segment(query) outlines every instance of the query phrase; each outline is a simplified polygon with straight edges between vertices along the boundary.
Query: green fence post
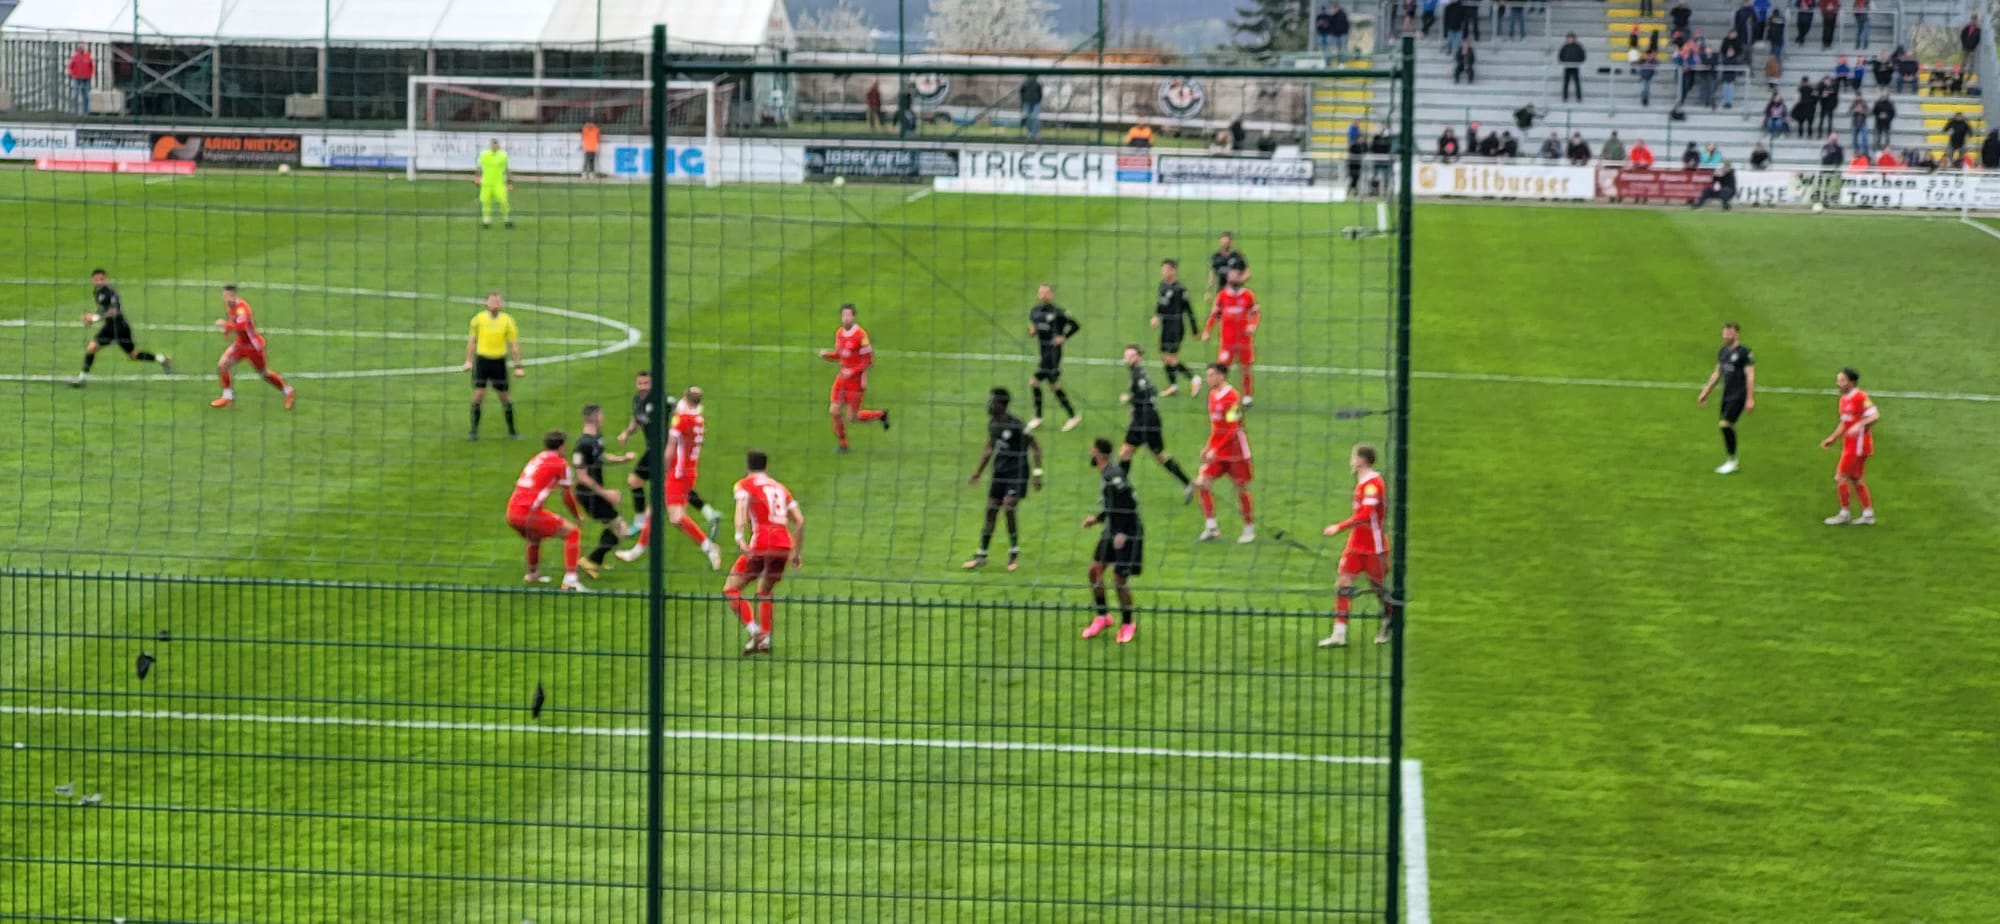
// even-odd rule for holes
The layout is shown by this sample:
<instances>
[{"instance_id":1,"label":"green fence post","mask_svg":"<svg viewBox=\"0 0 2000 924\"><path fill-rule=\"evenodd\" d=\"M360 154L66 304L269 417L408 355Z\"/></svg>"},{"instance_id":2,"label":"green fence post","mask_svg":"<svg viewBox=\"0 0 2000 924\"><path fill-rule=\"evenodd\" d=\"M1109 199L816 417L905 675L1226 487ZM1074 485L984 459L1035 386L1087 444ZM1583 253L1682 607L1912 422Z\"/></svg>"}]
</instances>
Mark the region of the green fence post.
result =
<instances>
[{"instance_id":1,"label":"green fence post","mask_svg":"<svg viewBox=\"0 0 2000 924\"><path fill-rule=\"evenodd\" d=\"M1401 148L1399 153L1396 324L1394 407L1391 423L1391 599L1407 601L1405 582L1408 548L1408 428L1410 393L1411 288L1413 249L1413 182L1414 152L1415 38L1407 35L1402 40L1398 65ZM1401 890L1402 783L1404 654L1407 603L1397 603L1393 610L1390 682L1387 880L1385 919L1392 924L1398 921ZM1384 618L1390 618L1391 605L1384 605Z\"/></svg>"},{"instance_id":2,"label":"green fence post","mask_svg":"<svg viewBox=\"0 0 2000 924\"><path fill-rule=\"evenodd\" d=\"M665 619L665 555L656 552L647 556L648 596L647 727L646 888L644 921L650 924L663 923L664 849ZM668 111L667 98L667 35L665 25L655 25L652 37L651 140L649 325L650 329L649 370L656 388L650 397L657 408L665 381L666 252ZM653 500L646 513L659 535L664 537L665 466L655 464L649 478ZM647 421L645 438L649 447L664 447L662 413L652 413Z\"/></svg>"}]
</instances>

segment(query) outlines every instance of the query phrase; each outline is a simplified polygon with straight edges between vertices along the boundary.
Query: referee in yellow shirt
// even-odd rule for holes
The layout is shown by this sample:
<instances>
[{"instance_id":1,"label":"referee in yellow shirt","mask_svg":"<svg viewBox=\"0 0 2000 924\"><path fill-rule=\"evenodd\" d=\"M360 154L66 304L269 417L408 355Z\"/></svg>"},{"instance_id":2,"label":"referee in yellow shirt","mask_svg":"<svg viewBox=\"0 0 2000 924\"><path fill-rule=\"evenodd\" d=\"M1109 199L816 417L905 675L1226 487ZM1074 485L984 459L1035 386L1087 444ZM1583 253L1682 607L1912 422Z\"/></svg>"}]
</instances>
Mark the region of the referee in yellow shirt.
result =
<instances>
[{"instance_id":1,"label":"referee in yellow shirt","mask_svg":"<svg viewBox=\"0 0 2000 924\"><path fill-rule=\"evenodd\" d=\"M520 348L518 329L513 318L502 310L502 294L496 290L487 295L486 308L471 319L464 369L471 371L473 376L470 440L478 440L485 391L489 386L496 391L503 406L510 439L521 439L516 427L514 410L509 391L507 360L512 356L514 377L525 376L525 370Z\"/></svg>"}]
</instances>

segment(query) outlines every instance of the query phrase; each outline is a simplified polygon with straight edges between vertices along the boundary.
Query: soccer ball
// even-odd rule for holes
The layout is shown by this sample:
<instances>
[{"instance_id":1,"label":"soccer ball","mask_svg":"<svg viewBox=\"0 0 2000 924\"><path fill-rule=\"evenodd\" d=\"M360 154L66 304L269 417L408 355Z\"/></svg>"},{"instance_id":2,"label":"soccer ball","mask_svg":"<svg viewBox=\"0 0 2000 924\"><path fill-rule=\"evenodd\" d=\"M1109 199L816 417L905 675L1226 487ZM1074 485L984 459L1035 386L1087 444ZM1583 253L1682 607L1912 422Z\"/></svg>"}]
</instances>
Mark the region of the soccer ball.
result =
<instances>
[{"instance_id":1,"label":"soccer ball","mask_svg":"<svg viewBox=\"0 0 2000 924\"><path fill-rule=\"evenodd\" d=\"M1825 211L1825 207L1824 203L1816 202L1812 206L1812 211L1816 213Z\"/></svg>"},{"instance_id":2,"label":"soccer ball","mask_svg":"<svg viewBox=\"0 0 2000 924\"><path fill-rule=\"evenodd\" d=\"M846 182L846 178L843 176L837 176L833 178L832 183L835 186L844 186Z\"/></svg>"},{"instance_id":3,"label":"soccer ball","mask_svg":"<svg viewBox=\"0 0 2000 924\"><path fill-rule=\"evenodd\" d=\"M280 174L290 173L290 166L287 164L280 164L277 169Z\"/></svg>"}]
</instances>

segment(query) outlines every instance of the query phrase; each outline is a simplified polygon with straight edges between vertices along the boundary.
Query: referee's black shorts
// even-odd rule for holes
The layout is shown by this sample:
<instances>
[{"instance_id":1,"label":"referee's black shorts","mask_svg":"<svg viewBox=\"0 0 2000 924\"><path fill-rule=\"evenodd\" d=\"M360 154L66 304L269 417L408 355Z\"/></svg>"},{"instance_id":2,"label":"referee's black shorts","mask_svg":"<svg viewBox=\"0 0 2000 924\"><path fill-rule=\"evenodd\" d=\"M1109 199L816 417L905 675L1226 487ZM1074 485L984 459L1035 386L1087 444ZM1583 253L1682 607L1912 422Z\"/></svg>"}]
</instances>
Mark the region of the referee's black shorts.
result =
<instances>
[{"instance_id":1,"label":"referee's black shorts","mask_svg":"<svg viewBox=\"0 0 2000 924\"><path fill-rule=\"evenodd\" d=\"M473 388L490 388L503 393L509 390L507 362L505 357L492 358L479 356L474 359L473 375Z\"/></svg>"},{"instance_id":2,"label":"referee's black shorts","mask_svg":"<svg viewBox=\"0 0 2000 924\"><path fill-rule=\"evenodd\" d=\"M1725 395L1720 407L1720 420L1732 426L1737 422L1745 411L1746 401L1745 396L1737 396Z\"/></svg>"}]
</instances>

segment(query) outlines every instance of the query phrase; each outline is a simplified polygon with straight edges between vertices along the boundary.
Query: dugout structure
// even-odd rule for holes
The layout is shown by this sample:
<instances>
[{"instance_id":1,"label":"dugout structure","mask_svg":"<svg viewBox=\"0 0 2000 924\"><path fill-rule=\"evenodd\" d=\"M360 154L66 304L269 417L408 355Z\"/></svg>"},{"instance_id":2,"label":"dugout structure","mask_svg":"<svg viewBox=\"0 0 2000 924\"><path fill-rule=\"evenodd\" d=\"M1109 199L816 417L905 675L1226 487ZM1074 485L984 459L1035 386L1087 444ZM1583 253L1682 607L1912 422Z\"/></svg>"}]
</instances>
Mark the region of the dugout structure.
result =
<instances>
[{"instance_id":1,"label":"dugout structure","mask_svg":"<svg viewBox=\"0 0 2000 924\"><path fill-rule=\"evenodd\" d=\"M1406 921L1402 881L1402 667L1407 630L1373 647L1376 605L1361 599L1349 649L1322 650L1337 545L1317 532L1348 513L1347 447L1376 442L1391 483L1394 593L1406 597L1411 217L1407 145L1361 160L1355 197L1342 159L1301 174L1286 158L1209 158L1191 84L1251 111L1250 146L1268 124L1281 145L1322 117L1408 127L1412 52L1350 68L878 65L839 72L670 58L657 35L649 86L577 89L652 133L650 181L533 179L513 193L515 229L482 230L467 179L207 164L194 177L0 172L1 245L20 273L0 283L0 337L12 339L0 390L19 411L14 507L51 512L0 541L0 831L0 916L23 920L1214 920ZM578 436L582 404L602 404L612 452L641 367L664 389L705 388L708 426L699 490L726 515L745 448L763 448L808 515L805 566L777 588L775 653L749 659L704 558L660 517L664 471L653 468L654 552L571 595L520 584L521 547L501 518L509 486L547 429ZM1161 257L1176 258L1199 306L1209 253L1233 230L1266 311L1252 411L1258 541L1238 546L1227 485L1216 496L1223 542L1195 543L1201 517L1146 454L1132 464L1148 536L1136 641L1084 640L1095 491L1085 440L1124 435L1122 345L1138 341L1163 388L1153 311ZM1004 523L987 570L966 573L988 491L965 486L983 435L980 401L1000 384L1029 412L1027 310L1044 281L1083 324L1063 364L1078 429L1046 395L1046 486L1019 509L1023 568L1006 573ZM507 441L498 397L487 394L480 440L468 442L464 332L491 288L521 324L528 375L511 382L522 442ZM1056 111L1142 111L1160 123L1155 148L1027 147L1009 101L1032 72ZM217 292L238 283L300 398L296 410L239 367L234 408L211 409ZM866 400L891 410L893 426L851 424L852 453L836 456L827 408L836 307L854 301L879 353ZM87 386L73 389L96 264L120 287L141 349L173 353L173 373L101 350ZM715 139L675 135L683 84L759 109L738 87L782 88L773 116ZM908 138L850 131L863 74L911 82L934 117ZM1192 468L1206 419L1185 383L1162 407L1166 447ZM718 185L663 163L691 140L704 145ZM1215 346L1189 339L1182 356L1198 368Z\"/></svg>"}]
</instances>

